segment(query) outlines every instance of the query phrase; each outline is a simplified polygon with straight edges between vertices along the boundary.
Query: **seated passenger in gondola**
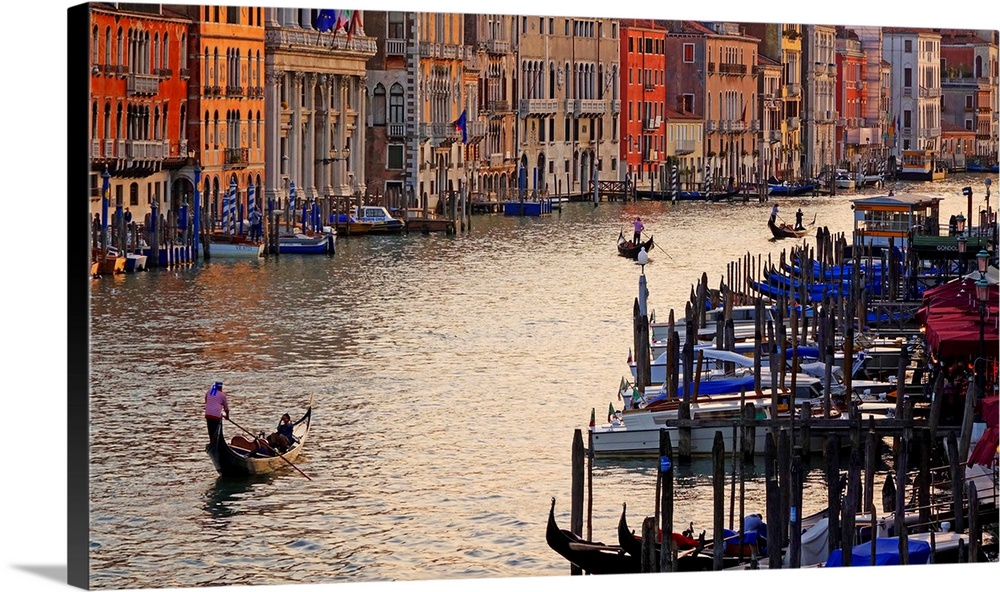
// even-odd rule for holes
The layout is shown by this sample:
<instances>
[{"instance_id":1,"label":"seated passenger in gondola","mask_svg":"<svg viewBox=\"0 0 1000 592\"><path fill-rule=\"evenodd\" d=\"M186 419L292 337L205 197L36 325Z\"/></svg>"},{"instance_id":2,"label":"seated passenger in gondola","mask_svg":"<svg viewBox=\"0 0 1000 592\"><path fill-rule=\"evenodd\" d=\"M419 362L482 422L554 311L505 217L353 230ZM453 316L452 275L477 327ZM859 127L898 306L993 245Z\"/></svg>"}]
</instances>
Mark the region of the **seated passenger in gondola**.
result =
<instances>
[{"instance_id":1,"label":"seated passenger in gondola","mask_svg":"<svg viewBox=\"0 0 1000 592\"><path fill-rule=\"evenodd\" d=\"M281 453L286 452L295 442L293 432L294 425L291 421L289 414L285 413L281 418L277 427L277 431L267 437L267 441L270 446Z\"/></svg>"}]
</instances>

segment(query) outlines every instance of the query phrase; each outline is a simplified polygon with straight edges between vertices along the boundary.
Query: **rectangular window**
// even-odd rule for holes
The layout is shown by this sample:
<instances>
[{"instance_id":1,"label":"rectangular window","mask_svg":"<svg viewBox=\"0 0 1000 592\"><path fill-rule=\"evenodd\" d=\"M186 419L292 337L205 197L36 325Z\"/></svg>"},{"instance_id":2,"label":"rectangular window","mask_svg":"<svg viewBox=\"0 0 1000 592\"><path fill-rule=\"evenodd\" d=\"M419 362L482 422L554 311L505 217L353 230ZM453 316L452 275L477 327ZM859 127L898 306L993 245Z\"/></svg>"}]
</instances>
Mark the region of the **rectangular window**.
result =
<instances>
[{"instance_id":1,"label":"rectangular window","mask_svg":"<svg viewBox=\"0 0 1000 592\"><path fill-rule=\"evenodd\" d=\"M629 52L634 52L634 39L633 37L629 37L629 42L628 44Z\"/></svg>"},{"instance_id":2,"label":"rectangular window","mask_svg":"<svg viewBox=\"0 0 1000 592\"><path fill-rule=\"evenodd\" d=\"M564 141L569 141L570 137L570 117L565 115L564 122Z\"/></svg>"},{"instance_id":3,"label":"rectangular window","mask_svg":"<svg viewBox=\"0 0 1000 592\"><path fill-rule=\"evenodd\" d=\"M404 28L404 12L392 11L388 13L388 24L387 37L391 39L405 39Z\"/></svg>"},{"instance_id":4,"label":"rectangular window","mask_svg":"<svg viewBox=\"0 0 1000 592\"><path fill-rule=\"evenodd\" d=\"M566 19L564 23L564 35L569 36L570 34L570 19Z\"/></svg>"},{"instance_id":5,"label":"rectangular window","mask_svg":"<svg viewBox=\"0 0 1000 592\"><path fill-rule=\"evenodd\" d=\"M549 35L553 35L554 33L554 18L550 17L548 22L549 26L548 31Z\"/></svg>"},{"instance_id":6,"label":"rectangular window","mask_svg":"<svg viewBox=\"0 0 1000 592\"><path fill-rule=\"evenodd\" d=\"M903 128L911 128L911 116L912 114L910 110L904 110L903 115Z\"/></svg>"},{"instance_id":7,"label":"rectangular window","mask_svg":"<svg viewBox=\"0 0 1000 592\"><path fill-rule=\"evenodd\" d=\"M682 48L683 62L686 63L693 63L695 58L694 57L694 49L695 47L693 43L685 43Z\"/></svg>"},{"instance_id":8,"label":"rectangular window","mask_svg":"<svg viewBox=\"0 0 1000 592\"><path fill-rule=\"evenodd\" d=\"M912 87L912 68L904 68L904 88L908 88Z\"/></svg>"},{"instance_id":9,"label":"rectangular window","mask_svg":"<svg viewBox=\"0 0 1000 592\"><path fill-rule=\"evenodd\" d=\"M966 119L965 122L965 129L968 130L973 130L972 120L970 119Z\"/></svg>"},{"instance_id":10,"label":"rectangular window","mask_svg":"<svg viewBox=\"0 0 1000 592\"><path fill-rule=\"evenodd\" d=\"M522 17L522 33L527 33L528 22L528 18L526 17Z\"/></svg>"},{"instance_id":11,"label":"rectangular window","mask_svg":"<svg viewBox=\"0 0 1000 592\"><path fill-rule=\"evenodd\" d=\"M555 141L554 124L554 118L549 118L548 120L549 132L549 140L550 142Z\"/></svg>"},{"instance_id":12,"label":"rectangular window","mask_svg":"<svg viewBox=\"0 0 1000 592\"><path fill-rule=\"evenodd\" d=\"M965 110L969 110L973 109L973 96L971 95L966 95L965 100Z\"/></svg>"},{"instance_id":13,"label":"rectangular window","mask_svg":"<svg viewBox=\"0 0 1000 592\"><path fill-rule=\"evenodd\" d=\"M912 40L904 40L904 52L907 53L912 53Z\"/></svg>"},{"instance_id":14,"label":"rectangular window","mask_svg":"<svg viewBox=\"0 0 1000 592\"><path fill-rule=\"evenodd\" d=\"M546 126L543 118L539 123L538 127L539 131L539 137L538 135L539 142L546 142Z\"/></svg>"},{"instance_id":15,"label":"rectangular window","mask_svg":"<svg viewBox=\"0 0 1000 592\"><path fill-rule=\"evenodd\" d=\"M391 170L403 170L403 164L404 146L401 144L391 144L387 146L386 169Z\"/></svg>"},{"instance_id":16,"label":"rectangular window","mask_svg":"<svg viewBox=\"0 0 1000 592\"><path fill-rule=\"evenodd\" d=\"M231 6L227 8L227 23L232 24L239 24L239 14L240 8L237 6Z\"/></svg>"},{"instance_id":17,"label":"rectangular window","mask_svg":"<svg viewBox=\"0 0 1000 592\"><path fill-rule=\"evenodd\" d=\"M653 39L651 38L646 38L645 42L645 53L650 54L654 53L653 52Z\"/></svg>"},{"instance_id":18,"label":"rectangular window","mask_svg":"<svg viewBox=\"0 0 1000 592\"><path fill-rule=\"evenodd\" d=\"M544 32L544 17L539 17L539 34L543 34Z\"/></svg>"}]
</instances>

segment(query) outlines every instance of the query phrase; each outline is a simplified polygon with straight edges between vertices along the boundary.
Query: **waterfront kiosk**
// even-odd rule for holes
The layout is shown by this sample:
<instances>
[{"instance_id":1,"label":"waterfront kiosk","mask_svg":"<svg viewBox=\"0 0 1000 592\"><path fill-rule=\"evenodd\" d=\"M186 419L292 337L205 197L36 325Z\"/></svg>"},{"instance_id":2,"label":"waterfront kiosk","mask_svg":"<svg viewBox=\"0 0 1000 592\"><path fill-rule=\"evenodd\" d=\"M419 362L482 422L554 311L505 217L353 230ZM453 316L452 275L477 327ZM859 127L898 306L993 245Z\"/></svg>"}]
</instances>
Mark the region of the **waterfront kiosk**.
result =
<instances>
[{"instance_id":1,"label":"waterfront kiosk","mask_svg":"<svg viewBox=\"0 0 1000 592\"><path fill-rule=\"evenodd\" d=\"M888 246L891 237L895 246L902 249L907 248L911 235L916 234L935 236L939 234L939 205L942 198L913 194L900 194L898 195L876 196L852 200L852 207L854 214L854 243L856 247L871 247L877 250Z\"/></svg>"}]
</instances>

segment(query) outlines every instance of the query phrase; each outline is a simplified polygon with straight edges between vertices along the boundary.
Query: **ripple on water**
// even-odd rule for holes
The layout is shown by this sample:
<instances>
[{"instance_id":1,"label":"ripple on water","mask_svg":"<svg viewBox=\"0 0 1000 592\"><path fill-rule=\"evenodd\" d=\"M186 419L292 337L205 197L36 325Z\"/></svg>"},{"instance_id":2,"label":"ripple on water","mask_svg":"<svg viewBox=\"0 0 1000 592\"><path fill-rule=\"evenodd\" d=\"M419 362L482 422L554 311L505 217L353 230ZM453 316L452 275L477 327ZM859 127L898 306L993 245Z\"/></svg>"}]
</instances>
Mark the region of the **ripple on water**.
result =
<instances>
[{"instance_id":1,"label":"ripple on water","mask_svg":"<svg viewBox=\"0 0 1000 592\"><path fill-rule=\"evenodd\" d=\"M546 221L477 216L471 234L456 236L353 237L342 241L334 258L283 257L255 262L212 261L178 273L153 272L92 283L91 330L91 585L104 588L565 575L565 563L547 547L543 536L551 497L556 497L557 521L569 524L572 430L586 427L592 408L600 419L625 374L639 269L615 255L614 239L635 215L641 215L660 246L645 269L650 305L659 319L682 310L691 288L705 272L716 286L728 263L748 253L775 256L790 245L770 241L765 223L771 204L572 204ZM269 478L249 482L218 479L204 449L203 393L213 380L226 381L234 419L253 430L272 430L282 412L299 413L311 392L316 394L314 428L297 464L313 481L290 469ZM612 540L624 500L633 526L653 513L654 461L599 461L594 464L593 533L598 540ZM677 469L675 519L703 529L711 525L709 467L696 461ZM850 197L782 199L781 209L803 208L836 233L852 228ZM981 183L981 178L957 176L945 183L918 187L921 193L941 193L945 217L965 210L960 187ZM821 465L808 467L803 514L826 505ZM762 511L759 465L747 485L747 511Z\"/></svg>"}]
</instances>

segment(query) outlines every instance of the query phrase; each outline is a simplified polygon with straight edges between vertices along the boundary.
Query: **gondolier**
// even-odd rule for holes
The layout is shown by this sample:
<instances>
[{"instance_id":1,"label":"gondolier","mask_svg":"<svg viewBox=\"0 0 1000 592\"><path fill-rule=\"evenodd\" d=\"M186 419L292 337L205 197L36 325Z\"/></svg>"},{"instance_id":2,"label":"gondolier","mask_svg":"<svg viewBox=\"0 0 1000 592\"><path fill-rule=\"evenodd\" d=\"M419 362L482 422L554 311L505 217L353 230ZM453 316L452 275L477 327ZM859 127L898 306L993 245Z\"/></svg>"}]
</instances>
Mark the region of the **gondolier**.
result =
<instances>
[{"instance_id":1,"label":"gondolier","mask_svg":"<svg viewBox=\"0 0 1000 592\"><path fill-rule=\"evenodd\" d=\"M223 390L223 382L215 382L211 388L205 393L205 415L209 436L212 441L219 432L223 417L229 419L229 410L227 398Z\"/></svg>"},{"instance_id":2,"label":"gondolier","mask_svg":"<svg viewBox=\"0 0 1000 592\"><path fill-rule=\"evenodd\" d=\"M641 242L641 234L644 229L644 226L642 222L640 217L637 216L633 223L634 227L633 245L639 245Z\"/></svg>"}]
</instances>

